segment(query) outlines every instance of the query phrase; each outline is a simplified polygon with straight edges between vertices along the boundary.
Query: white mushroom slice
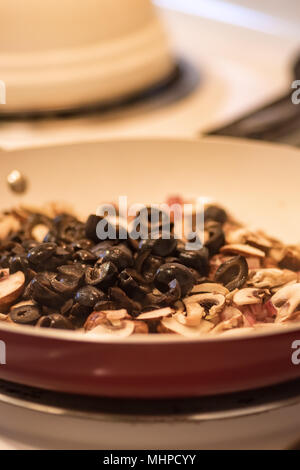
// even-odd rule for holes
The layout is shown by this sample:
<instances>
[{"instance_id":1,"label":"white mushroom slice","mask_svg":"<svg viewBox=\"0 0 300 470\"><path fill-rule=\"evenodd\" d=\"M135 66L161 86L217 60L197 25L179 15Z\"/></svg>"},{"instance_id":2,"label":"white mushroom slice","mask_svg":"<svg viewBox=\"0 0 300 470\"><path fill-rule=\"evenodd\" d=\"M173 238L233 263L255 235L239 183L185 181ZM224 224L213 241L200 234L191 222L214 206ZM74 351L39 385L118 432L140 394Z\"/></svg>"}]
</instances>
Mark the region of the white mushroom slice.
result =
<instances>
[{"instance_id":1,"label":"white mushroom slice","mask_svg":"<svg viewBox=\"0 0 300 470\"><path fill-rule=\"evenodd\" d=\"M229 290L221 284L217 283L203 283L194 286L191 292L191 294L204 293L210 293L226 295L229 293Z\"/></svg>"},{"instance_id":2,"label":"white mushroom slice","mask_svg":"<svg viewBox=\"0 0 300 470\"><path fill-rule=\"evenodd\" d=\"M201 294L198 294L188 297L183 300L187 310L187 312L190 304L198 304L202 307L206 308L209 306L207 318L213 318L216 314L222 310L225 304L225 296L220 294L205 293Z\"/></svg>"},{"instance_id":3,"label":"white mushroom slice","mask_svg":"<svg viewBox=\"0 0 300 470\"><path fill-rule=\"evenodd\" d=\"M202 320L199 325L194 327L181 324L174 316L172 317L163 318L161 321L162 324L167 330L185 337L192 338L196 338L205 335L211 331L213 327L213 324L206 320Z\"/></svg>"},{"instance_id":4,"label":"white mushroom slice","mask_svg":"<svg viewBox=\"0 0 300 470\"><path fill-rule=\"evenodd\" d=\"M270 289L270 291L273 295L274 294L283 287L287 286L292 285L298 282L298 280L294 280L292 281L291 281L283 285L274 287Z\"/></svg>"},{"instance_id":5,"label":"white mushroom slice","mask_svg":"<svg viewBox=\"0 0 300 470\"><path fill-rule=\"evenodd\" d=\"M121 327L122 321L123 320L126 318L128 318L128 313L126 309L120 309L122 310L107 311L103 311L103 312L106 316L107 320L114 326L116 326Z\"/></svg>"},{"instance_id":6,"label":"white mushroom slice","mask_svg":"<svg viewBox=\"0 0 300 470\"><path fill-rule=\"evenodd\" d=\"M117 337L127 337L132 335L134 331L135 327L134 321L126 320L122 322L122 326L121 327L117 327L110 325L104 324L104 323L97 326L88 332L87 334L91 334L99 336L105 336L109 335Z\"/></svg>"},{"instance_id":7,"label":"white mushroom slice","mask_svg":"<svg viewBox=\"0 0 300 470\"><path fill-rule=\"evenodd\" d=\"M227 233L226 236L226 240L228 244L253 244L256 246L268 249L272 247L271 241L266 238L261 232L251 232L245 228L241 228Z\"/></svg>"},{"instance_id":8,"label":"white mushroom slice","mask_svg":"<svg viewBox=\"0 0 300 470\"><path fill-rule=\"evenodd\" d=\"M269 254L270 258L276 262L277 263L279 263L284 257L286 251L286 247L282 245L278 245L280 246L275 246L270 249Z\"/></svg>"},{"instance_id":9,"label":"white mushroom slice","mask_svg":"<svg viewBox=\"0 0 300 470\"><path fill-rule=\"evenodd\" d=\"M262 250L258 249L246 244L230 244L232 245L227 245L223 246L220 250L221 253L228 254L239 254L245 256L252 256L256 257L263 258L265 257L265 253Z\"/></svg>"},{"instance_id":10,"label":"white mushroom slice","mask_svg":"<svg viewBox=\"0 0 300 470\"><path fill-rule=\"evenodd\" d=\"M227 330L240 327L243 323L243 315L241 311L234 307L228 306L224 309L222 315L224 319L224 320L217 325L213 330L212 333L218 333Z\"/></svg>"},{"instance_id":11,"label":"white mushroom slice","mask_svg":"<svg viewBox=\"0 0 300 470\"><path fill-rule=\"evenodd\" d=\"M233 298L236 293L237 291L238 293L238 288L235 289L227 294L225 298L226 298L226 302L227 304L232 302Z\"/></svg>"},{"instance_id":12,"label":"white mushroom slice","mask_svg":"<svg viewBox=\"0 0 300 470\"><path fill-rule=\"evenodd\" d=\"M197 326L201 323L202 319L205 315L205 309L198 303L191 303L186 305L186 315L182 312L177 312L174 316L181 324L189 326Z\"/></svg>"},{"instance_id":13,"label":"white mushroom slice","mask_svg":"<svg viewBox=\"0 0 300 470\"><path fill-rule=\"evenodd\" d=\"M278 290L271 298L271 302L277 311L277 316L274 323L280 323L289 320L293 315L295 313L300 311L300 283L296 283L296 284L285 286Z\"/></svg>"},{"instance_id":14,"label":"white mushroom slice","mask_svg":"<svg viewBox=\"0 0 300 470\"><path fill-rule=\"evenodd\" d=\"M263 298L265 297L266 293L264 290L255 288L243 288L245 289L238 290L233 297L233 302L238 306L254 304L259 304L263 302Z\"/></svg>"},{"instance_id":15,"label":"white mushroom slice","mask_svg":"<svg viewBox=\"0 0 300 470\"><path fill-rule=\"evenodd\" d=\"M4 280L0 282L0 310L4 309L4 310L8 308L12 303L16 301L21 294L24 288L25 282L25 277L23 272L19 271L4 279Z\"/></svg>"},{"instance_id":16,"label":"white mushroom slice","mask_svg":"<svg viewBox=\"0 0 300 470\"><path fill-rule=\"evenodd\" d=\"M286 269L281 270L276 268L267 268L261 269L251 270L249 274L248 280L248 284L260 288L271 288L275 287L282 286L293 281L297 282L297 273Z\"/></svg>"},{"instance_id":17,"label":"white mushroom slice","mask_svg":"<svg viewBox=\"0 0 300 470\"><path fill-rule=\"evenodd\" d=\"M140 314L137 318L136 316L136 320L149 320L160 319L164 317L170 316L173 312L174 314L174 309L167 307L168 308L163 308L147 312Z\"/></svg>"},{"instance_id":18,"label":"white mushroom slice","mask_svg":"<svg viewBox=\"0 0 300 470\"><path fill-rule=\"evenodd\" d=\"M40 243L42 243L49 231L49 227L43 224L36 224L32 229L31 233L34 240Z\"/></svg>"},{"instance_id":19,"label":"white mushroom slice","mask_svg":"<svg viewBox=\"0 0 300 470\"><path fill-rule=\"evenodd\" d=\"M1 219L0 220L0 239L4 240L10 233L18 231L20 228L20 224L18 220L12 215L6 215Z\"/></svg>"}]
</instances>

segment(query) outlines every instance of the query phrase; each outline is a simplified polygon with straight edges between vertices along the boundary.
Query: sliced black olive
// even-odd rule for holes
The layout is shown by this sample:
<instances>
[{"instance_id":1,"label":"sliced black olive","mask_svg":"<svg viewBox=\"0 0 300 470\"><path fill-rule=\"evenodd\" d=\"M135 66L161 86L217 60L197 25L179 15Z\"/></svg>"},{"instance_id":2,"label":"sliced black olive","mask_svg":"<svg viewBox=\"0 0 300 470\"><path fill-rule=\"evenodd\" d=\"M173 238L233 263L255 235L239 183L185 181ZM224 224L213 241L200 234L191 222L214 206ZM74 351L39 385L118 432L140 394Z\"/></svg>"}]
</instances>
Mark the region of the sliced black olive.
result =
<instances>
[{"instance_id":1,"label":"sliced black olive","mask_svg":"<svg viewBox=\"0 0 300 470\"><path fill-rule=\"evenodd\" d=\"M151 249L146 249L148 250L139 250L135 257L134 265L137 272L140 273L142 272L144 263L151 253Z\"/></svg>"},{"instance_id":2,"label":"sliced black olive","mask_svg":"<svg viewBox=\"0 0 300 470\"><path fill-rule=\"evenodd\" d=\"M10 273L12 274L18 271L23 271L21 272L26 273L29 267L29 262L26 256L27 255L17 255L10 258Z\"/></svg>"},{"instance_id":3,"label":"sliced black olive","mask_svg":"<svg viewBox=\"0 0 300 470\"><path fill-rule=\"evenodd\" d=\"M165 239L161 237L157 239L152 239L144 240L140 243L139 247L141 250L145 250L150 249L152 254L158 256L164 257L169 256L174 252L177 246L177 240L172 236L169 237L171 238Z\"/></svg>"},{"instance_id":4,"label":"sliced black olive","mask_svg":"<svg viewBox=\"0 0 300 470\"><path fill-rule=\"evenodd\" d=\"M98 302L106 299L106 295L100 290L93 286L85 286L80 289L77 292L75 296L75 301L80 305L84 307L93 308L96 304Z\"/></svg>"},{"instance_id":5,"label":"sliced black olive","mask_svg":"<svg viewBox=\"0 0 300 470\"><path fill-rule=\"evenodd\" d=\"M41 315L40 308L39 310L38 306L27 304L29 305L23 305L19 307L14 308L10 311L9 316L12 321L19 324L26 325L35 325L38 321L40 319Z\"/></svg>"},{"instance_id":6,"label":"sliced black olive","mask_svg":"<svg viewBox=\"0 0 300 470\"><path fill-rule=\"evenodd\" d=\"M11 249L11 253L15 255L21 255L25 254L25 250L23 246L21 245L23 244L17 243L13 243L13 247Z\"/></svg>"},{"instance_id":7,"label":"sliced black olive","mask_svg":"<svg viewBox=\"0 0 300 470\"><path fill-rule=\"evenodd\" d=\"M163 258L158 257L151 255L146 258L146 259L143 265L142 272L142 277L143 275L145 281L149 283L153 281L157 271L160 266L165 263Z\"/></svg>"},{"instance_id":8,"label":"sliced black olive","mask_svg":"<svg viewBox=\"0 0 300 470\"><path fill-rule=\"evenodd\" d=\"M117 310L121 308L121 306L116 302L114 301L104 300L97 303L94 308L95 311L100 311L113 310Z\"/></svg>"},{"instance_id":9,"label":"sliced black olive","mask_svg":"<svg viewBox=\"0 0 300 470\"><path fill-rule=\"evenodd\" d=\"M90 251L96 255L97 257L102 259L105 255L107 251L108 250L115 246L115 242L111 240L105 240L92 247Z\"/></svg>"},{"instance_id":10,"label":"sliced black olive","mask_svg":"<svg viewBox=\"0 0 300 470\"><path fill-rule=\"evenodd\" d=\"M55 271L60 265L64 265L65 264L70 260L72 256L68 249L58 246L54 254L43 263L42 263L38 266L38 270L40 270L44 271L45 269L49 271Z\"/></svg>"},{"instance_id":11,"label":"sliced black olive","mask_svg":"<svg viewBox=\"0 0 300 470\"><path fill-rule=\"evenodd\" d=\"M205 230L208 234L209 239L205 242L205 246L208 250L210 256L217 254L222 246L225 245L225 236L222 228L220 224L209 224L209 225L205 227Z\"/></svg>"},{"instance_id":12,"label":"sliced black olive","mask_svg":"<svg viewBox=\"0 0 300 470\"><path fill-rule=\"evenodd\" d=\"M217 206L212 205L207 208L204 213L204 220L205 222L210 221L214 221L223 224L227 221L227 214L225 210Z\"/></svg>"},{"instance_id":13,"label":"sliced black olive","mask_svg":"<svg viewBox=\"0 0 300 470\"><path fill-rule=\"evenodd\" d=\"M103 217L92 214L88 217L88 218L85 225L85 234L88 239L93 240L96 244L99 240L99 239L97 235L97 226L99 222L103 220Z\"/></svg>"},{"instance_id":14,"label":"sliced black olive","mask_svg":"<svg viewBox=\"0 0 300 470\"><path fill-rule=\"evenodd\" d=\"M72 324L74 326L77 328L81 328L84 324L86 320L86 319L91 312L91 310L89 307L85 307L81 305L78 303L73 303L73 305L70 311L69 311L64 315Z\"/></svg>"},{"instance_id":15,"label":"sliced black olive","mask_svg":"<svg viewBox=\"0 0 300 470\"><path fill-rule=\"evenodd\" d=\"M293 254L293 252L290 252L288 251L283 258L278 264L278 265L280 269L288 269L292 271L298 272L300 269L300 261L297 255Z\"/></svg>"},{"instance_id":16,"label":"sliced black olive","mask_svg":"<svg viewBox=\"0 0 300 470\"><path fill-rule=\"evenodd\" d=\"M209 253L208 248L204 247L199 250L181 250L178 256L179 262L190 268L194 269L203 276L207 276L209 269Z\"/></svg>"},{"instance_id":17,"label":"sliced black olive","mask_svg":"<svg viewBox=\"0 0 300 470\"><path fill-rule=\"evenodd\" d=\"M29 240L24 240L22 243L23 248L27 251L28 251L37 246L38 244L39 246L39 242L38 242L34 240L28 239Z\"/></svg>"},{"instance_id":18,"label":"sliced black olive","mask_svg":"<svg viewBox=\"0 0 300 470\"><path fill-rule=\"evenodd\" d=\"M104 241L108 239L113 241L124 240L128 240L128 234L125 228L118 224L114 225L110 222L104 217L95 215L90 215L86 223L86 237L92 240L96 243L100 240ZM99 222L103 222L103 237L97 229Z\"/></svg>"},{"instance_id":19,"label":"sliced black olive","mask_svg":"<svg viewBox=\"0 0 300 470\"><path fill-rule=\"evenodd\" d=\"M42 243L32 248L28 253L27 258L30 263L34 265L39 265L45 263L55 252L58 246L54 243Z\"/></svg>"},{"instance_id":20,"label":"sliced black olive","mask_svg":"<svg viewBox=\"0 0 300 470\"><path fill-rule=\"evenodd\" d=\"M123 290L117 287L112 287L109 291L110 297L113 301L117 302L120 306L128 311L128 313L134 314L138 314L141 310L141 304L129 298Z\"/></svg>"},{"instance_id":21,"label":"sliced black olive","mask_svg":"<svg viewBox=\"0 0 300 470\"><path fill-rule=\"evenodd\" d=\"M56 278L51 279L50 284L54 291L66 297L70 297L75 293L78 288L79 284L79 282L78 278L73 277L60 274L57 274Z\"/></svg>"},{"instance_id":22,"label":"sliced black olive","mask_svg":"<svg viewBox=\"0 0 300 470\"><path fill-rule=\"evenodd\" d=\"M66 242L67 243L73 243L76 241L84 238L86 234L85 233L85 225L74 218L70 217L70 218L66 217L66 219L61 221L59 225L58 234L59 239Z\"/></svg>"},{"instance_id":23,"label":"sliced black olive","mask_svg":"<svg viewBox=\"0 0 300 470\"><path fill-rule=\"evenodd\" d=\"M70 223L75 223L79 221L73 215L66 213L62 213L58 215L53 219L53 225L57 230L61 230L62 228Z\"/></svg>"},{"instance_id":24,"label":"sliced black olive","mask_svg":"<svg viewBox=\"0 0 300 470\"><path fill-rule=\"evenodd\" d=\"M72 308L74 303L73 299L68 299L62 306L60 309L60 313L63 315L67 314Z\"/></svg>"},{"instance_id":25,"label":"sliced black olive","mask_svg":"<svg viewBox=\"0 0 300 470\"><path fill-rule=\"evenodd\" d=\"M96 264L94 268L87 268L85 275L85 280L87 284L92 285L97 285L101 284L104 288L112 285L115 281L118 275L118 271L115 265L111 262L105 262L101 264Z\"/></svg>"},{"instance_id":26,"label":"sliced black olive","mask_svg":"<svg viewBox=\"0 0 300 470\"><path fill-rule=\"evenodd\" d=\"M120 273L119 278L119 282L120 286L126 293L130 297L138 301L142 301L145 295L149 292L149 288L144 285L144 278L138 273L134 269L127 268Z\"/></svg>"},{"instance_id":27,"label":"sliced black olive","mask_svg":"<svg viewBox=\"0 0 300 470\"><path fill-rule=\"evenodd\" d=\"M160 294L153 293L147 294L146 298L146 302L150 305L155 305L161 307L165 307L176 302L176 301L180 299L181 295L181 290L179 282L175 279L174 279L168 284L169 290L165 293L164 294L158 293Z\"/></svg>"},{"instance_id":28,"label":"sliced black olive","mask_svg":"<svg viewBox=\"0 0 300 470\"><path fill-rule=\"evenodd\" d=\"M37 324L37 326L44 328L52 328L57 329L72 330L75 328L74 327L70 321L62 315L57 313L54 313L49 315L41 317Z\"/></svg>"},{"instance_id":29,"label":"sliced black olive","mask_svg":"<svg viewBox=\"0 0 300 470\"><path fill-rule=\"evenodd\" d=\"M97 261L97 257L95 254L88 250L80 250L76 252L75 252L73 256L73 259L78 261L82 263L95 263L96 259Z\"/></svg>"},{"instance_id":30,"label":"sliced black olive","mask_svg":"<svg viewBox=\"0 0 300 470\"><path fill-rule=\"evenodd\" d=\"M55 258L58 258L60 263L65 262L65 263L69 260L71 259L71 255L73 251L72 247L71 249L71 251L69 246L58 246L54 254Z\"/></svg>"},{"instance_id":31,"label":"sliced black olive","mask_svg":"<svg viewBox=\"0 0 300 470\"><path fill-rule=\"evenodd\" d=\"M180 264L174 263L168 263L164 264L157 270L154 281L155 287L162 292L167 292L169 289L169 283L175 279L178 281L181 291L182 296L186 296L192 289L195 283L194 277L190 270L185 266Z\"/></svg>"},{"instance_id":32,"label":"sliced black olive","mask_svg":"<svg viewBox=\"0 0 300 470\"><path fill-rule=\"evenodd\" d=\"M133 227L129 237L136 239L136 235L139 235L137 239L143 239L148 238L150 234L155 235L159 234L160 236L164 233L169 235L173 233L174 225L170 220L170 216L167 212L162 211L158 208L152 207L147 207L139 211L136 217L133 222Z\"/></svg>"},{"instance_id":33,"label":"sliced black olive","mask_svg":"<svg viewBox=\"0 0 300 470\"><path fill-rule=\"evenodd\" d=\"M62 274L69 277L73 277L77 279L78 279L78 281L82 280L85 274L85 268L79 263L75 263L77 264L63 265L58 267L57 270Z\"/></svg>"},{"instance_id":34,"label":"sliced black olive","mask_svg":"<svg viewBox=\"0 0 300 470\"><path fill-rule=\"evenodd\" d=\"M51 286L51 279L54 279L56 275L55 273L40 273L34 277L29 285L30 294L34 300L42 305L47 306L51 308L59 308L64 302L64 298L53 290Z\"/></svg>"},{"instance_id":35,"label":"sliced black olive","mask_svg":"<svg viewBox=\"0 0 300 470\"><path fill-rule=\"evenodd\" d=\"M132 253L127 246L123 244L119 244L106 250L100 257L103 263L110 261L116 266L119 271L121 271L127 267L133 267L133 257Z\"/></svg>"},{"instance_id":36,"label":"sliced black olive","mask_svg":"<svg viewBox=\"0 0 300 470\"><path fill-rule=\"evenodd\" d=\"M228 260L222 264L218 269L215 274L215 281L224 285L227 289L231 291L237 288L243 287L248 277L248 264L245 258L239 255Z\"/></svg>"},{"instance_id":37,"label":"sliced black olive","mask_svg":"<svg viewBox=\"0 0 300 470\"><path fill-rule=\"evenodd\" d=\"M44 243L57 243L58 241L58 235L56 231L52 230L50 230L45 236L43 240Z\"/></svg>"},{"instance_id":38,"label":"sliced black olive","mask_svg":"<svg viewBox=\"0 0 300 470\"><path fill-rule=\"evenodd\" d=\"M84 239L79 240L72 243L71 245L72 249L76 251L81 250L90 250L92 249L94 245L92 241L89 239L84 238Z\"/></svg>"}]
</instances>

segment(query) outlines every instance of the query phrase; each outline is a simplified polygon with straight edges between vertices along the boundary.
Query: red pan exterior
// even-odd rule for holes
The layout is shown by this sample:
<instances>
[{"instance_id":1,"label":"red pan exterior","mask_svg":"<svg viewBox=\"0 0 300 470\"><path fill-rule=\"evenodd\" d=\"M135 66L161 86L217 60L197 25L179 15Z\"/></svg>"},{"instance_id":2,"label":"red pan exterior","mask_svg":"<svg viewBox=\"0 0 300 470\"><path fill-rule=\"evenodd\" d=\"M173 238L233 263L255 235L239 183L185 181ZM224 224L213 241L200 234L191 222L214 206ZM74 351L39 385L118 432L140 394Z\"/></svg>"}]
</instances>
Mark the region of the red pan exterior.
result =
<instances>
[{"instance_id":1,"label":"red pan exterior","mask_svg":"<svg viewBox=\"0 0 300 470\"><path fill-rule=\"evenodd\" d=\"M7 365L0 365L0 377L5 380L56 391L92 395L116 397L138 397L142 398L187 397L224 393L260 387L286 381L300 376L300 366L292 365L291 356L293 352L291 345L294 340L300 339L300 332L288 332L245 339L230 339L204 342L130 343L108 343L65 340L60 338L41 337L1 330L0 335L2 340L6 342L7 352Z\"/></svg>"}]
</instances>

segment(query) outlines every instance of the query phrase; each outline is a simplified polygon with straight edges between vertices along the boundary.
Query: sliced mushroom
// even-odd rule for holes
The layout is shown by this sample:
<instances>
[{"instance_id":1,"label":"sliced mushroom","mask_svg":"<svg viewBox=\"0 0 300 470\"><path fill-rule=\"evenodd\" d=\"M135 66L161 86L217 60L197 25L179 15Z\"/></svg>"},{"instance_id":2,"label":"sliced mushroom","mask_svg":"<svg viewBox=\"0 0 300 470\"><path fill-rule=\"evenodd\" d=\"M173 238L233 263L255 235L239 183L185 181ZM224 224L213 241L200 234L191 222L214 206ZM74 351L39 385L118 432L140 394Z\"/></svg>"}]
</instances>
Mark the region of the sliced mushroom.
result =
<instances>
[{"instance_id":1,"label":"sliced mushroom","mask_svg":"<svg viewBox=\"0 0 300 470\"><path fill-rule=\"evenodd\" d=\"M17 218L16 218L12 215L4 215L0 220L0 240L4 240L8 237L10 233L17 232L20 228L20 223Z\"/></svg>"},{"instance_id":2,"label":"sliced mushroom","mask_svg":"<svg viewBox=\"0 0 300 470\"><path fill-rule=\"evenodd\" d=\"M38 224L33 227L31 232L33 239L40 243L42 243L49 231L49 227L43 224Z\"/></svg>"},{"instance_id":3,"label":"sliced mushroom","mask_svg":"<svg viewBox=\"0 0 300 470\"><path fill-rule=\"evenodd\" d=\"M173 309L169 307L166 308L158 309L143 313L136 317L136 320L151 320L160 319L164 317L170 316L173 312L174 314L174 309Z\"/></svg>"},{"instance_id":4,"label":"sliced mushroom","mask_svg":"<svg viewBox=\"0 0 300 470\"><path fill-rule=\"evenodd\" d=\"M128 314L127 310L123 309L119 310L111 311L104 311L102 312L106 315L106 319L114 326L116 326L121 327L122 321L122 320L127 319L131 318L130 317Z\"/></svg>"},{"instance_id":5,"label":"sliced mushroom","mask_svg":"<svg viewBox=\"0 0 300 470\"><path fill-rule=\"evenodd\" d=\"M220 322L212 331L212 333L218 333L235 328L240 328L243 324L243 315L241 311L235 307L229 306L227 306L222 313L223 321Z\"/></svg>"},{"instance_id":6,"label":"sliced mushroom","mask_svg":"<svg viewBox=\"0 0 300 470\"><path fill-rule=\"evenodd\" d=\"M205 335L211 331L214 325L211 322L204 320L201 321L198 326L188 326L181 323L174 317L168 317L161 319L161 323L164 329L163 332L170 332L178 334L185 337L192 338L196 338Z\"/></svg>"},{"instance_id":7,"label":"sliced mushroom","mask_svg":"<svg viewBox=\"0 0 300 470\"><path fill-rule=\"evenodd\" d=\"M191 292L191 294L204 293L209 293L227 295L229 292L229 290L221 284L211 282L213 283L204 283L196 285L194 287Z\"/></svg>"},{"instance_id":8,"label":"sliced mushroom","mask_svg":"<svg viewBox=\"0 0 300 470\"><path fill-rule=\"evenodd\" d=\"M293 318L294 314L299 313L300 309L300 283L296 283L296 284L285 286L280 289L272 296L271 301L272 305L276 308L277 312L277 316L274 323L279 323L284 322Z\"/></svg>"},{"instance_id":9,"label":"sliced mushroom","mask_svg":"<svg viewBox=\"0 0 300 470\"><path fill-rule=\"evenodd\" d=\"M225 304L225 296L220 294L205 293L201 294L197 294L186 298L183 301L186 307L188 316L192 304L197 304L201 306L204 310L206 319L211 319L215 317L223 308ZM199 315L201 310L198 308L197 313ZM195 306L193 309L193 313L195 316Z\"/></svg>"},{"instance_id":10,"label":"sliced mushroom","mask_svg":"<svg viewBox=\"0 0 300 470\"><path fill-rule=\"evenodd\" d=\"M294 281L291 281L281 286L277 286L270 289L271 294L274 294L284 286L287 286L295 284L295 283L299 281L297 280L298 281L292 280Z\"/></svg>"},{"instance_id":11,"label":"sliced mushroom","mask_svg":"<svg viewBox=\"0 0 300 470\"><path fill-rule=\"evenodd\" d=\"M229 292L225 297L226 299L226 303L228 304L232 302L233 300L234 295L238 292L239 289L238 288L234 289L235 290Z\"/></svg>"},{"instance_id":12,"label":"sliced mushroom","mask_svg":"<svg viewBox=\"0 0 300 470\"><path fill-rule=\"evenodd\" d=\"M272 244L270 240L261 232L257 231L258 232L252 232L245 228L239 228L241 229L234 230L226 234L226 240L228 244L245 244L253 246L259 249L266 250L271 248Z\"/></svg>"},{"instance_id":13,"label":"sliced mushroom","mask_svg":"<svg viewBox=\"0 0 300 470\"><path fill-rule=\"evenodd\" d=\"M248 279L248 285L250 285L259 288L270 288L282 286L293 281L297 283L297 273L286 269L268 268L263 269L258 269L250 271Z\"/></svg>"},{"instance_id":14,"label":"sliced mushroom","mask_svg":"<svg viewBox=\"0 0 300 470\"><path fill-rule=\"evenodd\" d=\"M102 323L102 321L106 319L106 316L104 312L100 311L93 311L88 317L84 325L84 327L85 331L89 331L93 329L97 326Z\"/></svg>"},{"instance_id":15,"label":"sliced mushroom","mask_svg":"<svg viewBox=\"0 0 300 470\"><path fill-rule=\"evenodd\" d=\"M196 303L192 303L186 306L186 315L182 312L177 312L174 316L181 324L189 326L198 326L201 322L206 313L205 310L200 304Z\"/></svg>"},{"instance_id":16,"label":"sliced mushroom","mask_svg":"<svg viewBox=\"0 0 300 470\"><path fill-rule=\"evenodd\" d=\"M103 321L103 323L99 324L94 328L90 330L88 334L94 334L98 336L103 336L110 335L118 337L126 337L130 336L134 333L135 327L135 325L133 321L129 320L126 320L122 321L121 326L114 326L107 321Z\"/></svg>"},{"instance_id":17,"label":"sliced mushroom","mask_svg":"<svg viewBox=\"0 0 300 470\"><path fill-rule=\"evenodd\" d=\"M262 303L264 298L266 295L266 291L262 289L252 288L243 288L245 289L238 290L233 297L233 302L238 306L254 304L258 304Z\"/></svg>"},{"instance_id":18,"label":"sliced mushroom","mask_svg":"<svg viewBox=\"0 0 300 470\"><path fill-rule=\"evenodd\" d=\"M22 293L24 288L25 282L25 277L23 272L19 271L9 276L0 282L0 310L4 311L10 307L18 298Z\"/></svg>"},{"instance_id":19,"label":"sliced mushroom","mask_svg":"<svg viewBox=\"0 0 300 470\"><path fill-rule=\"evenodd\" d=\"M131 317L128 315L127 310L123 309L121 310L95 311L90 314L85 323L84 327L87 332L102 324L103 323L107 323L113 326L121 326L122 320L129 320Z\"/></svg>"},{"instance_id":20,"label":"sliced mushroom","mask_svg":"<svg viewBox=\"0 0 300 470\"><path fill-rule=\"evenodd\" d=\"M272 262L276 264L276 265L283 259L286 252L286 248L283 244L279 243L274 246L275 245L273 245L269 252L268 260L270 264Z\"/></svg>"},{"instance_id":21,"label":"sliced mushroom","mask_svg":"<svg viewBox=\"0 0 300 470\"><path fill-rule=\"evenodd\" d=\"M248 256L252 256L260 258L264 258L265 257L265 253L261 250L252 246L245 244L230 244L232 245L227 245L223 246L220 250L221 253L226 254L239 254L247 257Z\"/></svg>"}]
</instances>

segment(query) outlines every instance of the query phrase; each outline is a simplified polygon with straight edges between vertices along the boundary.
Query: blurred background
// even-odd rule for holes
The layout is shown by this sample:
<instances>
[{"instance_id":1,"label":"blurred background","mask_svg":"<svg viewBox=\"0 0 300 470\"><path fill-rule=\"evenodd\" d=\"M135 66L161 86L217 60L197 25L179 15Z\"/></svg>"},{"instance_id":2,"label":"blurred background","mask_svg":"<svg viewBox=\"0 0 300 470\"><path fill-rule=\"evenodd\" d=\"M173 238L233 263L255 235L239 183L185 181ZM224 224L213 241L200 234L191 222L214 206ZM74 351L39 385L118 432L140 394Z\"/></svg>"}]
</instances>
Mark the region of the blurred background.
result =
<instances>
[{"instance_id":1,"label":"blurred background","mask_svg":"<svg viewBox=\"0 0 300 470\"><path fill-rule=\"evenodd\" d=\"M291 83L297 76L297 59L300 52L300 3L295 0L156 0L151 4L150 0L59 0L40 2L29 0L23 4L15 0L0 0L1 29L0 34L0 79L6 83L6 105L0 105L0 146L10 148L104 138L139 137L197 137L209 133L246 137L300 144L300 106L291 105Z\"/></svg>"}]
</instances>

